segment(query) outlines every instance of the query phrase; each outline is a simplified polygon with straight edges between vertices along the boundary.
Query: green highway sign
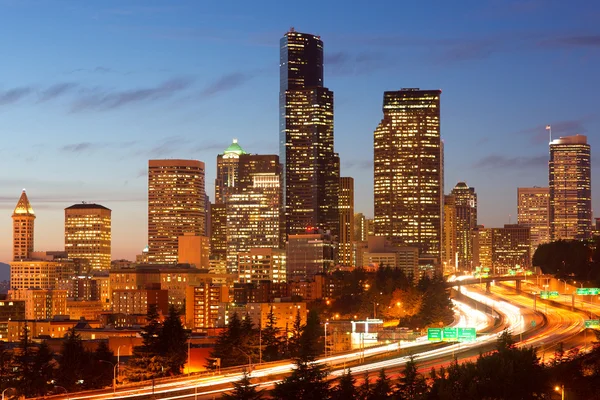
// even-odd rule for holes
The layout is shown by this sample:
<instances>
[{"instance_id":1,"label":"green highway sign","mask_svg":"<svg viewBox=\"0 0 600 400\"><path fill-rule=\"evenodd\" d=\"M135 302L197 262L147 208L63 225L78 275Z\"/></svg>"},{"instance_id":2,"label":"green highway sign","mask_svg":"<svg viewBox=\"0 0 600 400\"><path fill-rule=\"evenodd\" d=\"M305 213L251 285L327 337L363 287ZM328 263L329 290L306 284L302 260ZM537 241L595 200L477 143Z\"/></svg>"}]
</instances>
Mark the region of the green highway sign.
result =
<instances>
[{"instance_id":1,"label":"green highway sign","mask_svg":"<svg viewBox=\"0 0 600 400\"><path fill-rule=\"evenodd\" d=\"M577 288L576 290L576 294L579 295L598 295L600 292L600 288Z\"/></svg>"},{"instance_id":2,"label":"green highway sign","mask_svg":"<svg viewBox=\"0 0 600 400\"><path fill-rule=\"evenodd\" d=\"M490 268L489 267L485 267L484 269L483 267L483 272L488 272L489 273L490 272Z\"/></svg>"},{"instance_id":3,"label":"green highway sign","mask_svg":"<svg viewBox=\"0 0 600 400\"><path fill-rule=\"evenodd\" d=\"M443 340L446 341L456 341L458 337L457 336L457 328L451 327L446 327L444 328L443 329Z\"/></svg>"},{"instance_id":4,"label":"green highway sign","mask_svg":"<svg viewBox=\"0 0 600 400\"><path fill-rule=\"evenodd\" d=\"M545 291L540 291L540 298L543 299L548 299L549 297L549 293L551 292Z\"/></svg>"},{"instance_id":5,"label":"green highway sign","mask_svg":"<svg viewBox=\"0 0 600 400\"><path fill-rule=\"evenodd\" d=\"M443 337L442 330L441 328L428 328L428 340L431 341L442 341Z\"/></svg>"},{"instance_id":6,"label":"green highway sign","mask_svg":"<svg viewBox=\"0 0 600 400\"><path fill-rule=\"evenodd\" d=\"M476 339L476 329L474 328L460 328L460 326L457 330L458 336L458 340L461 341L475 341Z\"/></svg>"},{"instance_id":7,"label":"green highway sign","mask_svg":"<svg viewBox=\"0 0 600 400\"><path fill-rule=\"evenodd\" d=\"M532 326L530 327L534 327L536 326L536 322L535 320L531 320L530 325Z\"/></svg>"},{"instance_id":8,"label":"green highway sign","mask_svg":"<svg viewBox=\"0 0 600 400\"><path fill-rule=\"evenodd\" d=\"M592 319L588 320L585 320L585 326L586 328L599 329L600 327L600 320L596 319Z\"/></svg>"},{"instance_id":9,"label":"green highway sign","mask_svg":"<svg viewBox=\"0 0 600 400\"><path fill-rule=\"evenodd\" d=\"M560 297L559 296L559 292L557 291L553 291L549 292L549 298L551 299Z\"/></svg>"},{"instance_id":10,"label":"green highway sign","mask_svg":"<svg viewBox=\"0 0 600 400\"><path fill-rule=\"evenodd\" d=\"M518 271L512 270L514 269L509 269L508 271L508 275L513 276L515 276L517 272Z\"/></svg>"}]
</instances>

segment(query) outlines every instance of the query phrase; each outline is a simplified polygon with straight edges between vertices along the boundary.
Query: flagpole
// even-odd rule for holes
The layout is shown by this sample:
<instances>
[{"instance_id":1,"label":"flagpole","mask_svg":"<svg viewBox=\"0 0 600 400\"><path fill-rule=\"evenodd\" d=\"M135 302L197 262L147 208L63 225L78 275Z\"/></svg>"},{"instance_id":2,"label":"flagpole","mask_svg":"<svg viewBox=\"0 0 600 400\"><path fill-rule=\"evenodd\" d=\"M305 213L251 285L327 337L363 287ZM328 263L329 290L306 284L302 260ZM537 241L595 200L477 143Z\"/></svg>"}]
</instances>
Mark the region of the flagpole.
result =
<instances>
[{"instance_id":1,"label":"flagpole","mask_svg":"<svg viewBox=\"0 0 600 400\"><path fill-rule=\"evenodd\" d=\"M546 125L546 130L550 131L549 132L549 141L551 144L552 140L552 134L551 125Z\"/></svg>"}]
</instances>

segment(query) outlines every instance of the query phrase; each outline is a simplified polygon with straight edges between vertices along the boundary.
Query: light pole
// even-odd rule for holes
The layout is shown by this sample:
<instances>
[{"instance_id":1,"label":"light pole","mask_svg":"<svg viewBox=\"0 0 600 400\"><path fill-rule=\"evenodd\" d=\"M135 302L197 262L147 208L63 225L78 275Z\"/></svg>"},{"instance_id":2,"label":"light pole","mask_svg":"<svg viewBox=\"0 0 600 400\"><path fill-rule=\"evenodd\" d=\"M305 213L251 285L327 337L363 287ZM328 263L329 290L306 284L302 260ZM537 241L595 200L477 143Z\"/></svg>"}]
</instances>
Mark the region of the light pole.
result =
<instances>
[{"instance_id":1,"label":"light pole","mask_svg":"<svg viewBox=\"0 0 600 400\"><path fill-rule=\"evenodd\" d=\"M252 363L251 360L251 356L247 354L247 353L240 348L239 347L235 347L235 349L236 349L246 356L248 357L248 373L252 372L251 371L251 367Z\"/></svg>"},{"instance_id":2,"label":"light pole","mask_svg":"<svg viewBox=\"0 0 600 400\"><path fill-rule=\"evenodd\" d=\"M325 322L324 327L324 344L325 356L327 356L327 327L329 323L327 322Z\"/></svg>"},{"instance_id":3,"label":"light pole","mask_svg":"<svg viewBox=\"0 0 600 400\"><path fill-rule=\"evenodd\" d=\"M557 278L557 281L563 281L564 283L564 291L566 294L567 290L567 281L559 278Z\"/></svg>"},{"instance_id":4,"label":"light pole","mask_svg":"<svg viewBox=\"0 0 600 400\"><path fill-rule=\"evenodd\" d=\"M13 387L8 387L4 389L1 394L1 399L4 400L5 400L5 392L9 390L9 389L13 389L17 390Z\"/></svg>"},{"instance_id":5,"label":"light pole","mask_svg":"<svg viewBox=\"0 0 600 400\"><path fill-rule=\"evenodd\" d=\"M116 373L118 365L106 360L99 360L100 363L105 363L110 364L113 368L113 394L117 393L116 392Z\"/></svg>"},{"instance_id":6,"label":"light pole","mask_svg":"<svg viewBox=\"0 0 600 400\"><path fill-rule=\"evenodd\" d=\"M564 390L564 385L559 386L561 387L557 386L555 387L555 391L560 392L561 394L561 400L563 400L565 399Z\"/></svg>"},{"instance_id":7,"label":"light pole","mask_svg":"<svg viewBox=\"0 0 600 400\"><path fill-rule=\"evenodd\" d=\"M117 379L120 379L120 347L124 345L119 345L117 349Z\"/></svg>"},{"instance_id":8,"label":"light pole","mask_svg":"<svg viewBox=\"0 0 600 400\"><path fill-rule=\"evenodd\" d=\"M67 389L61 386L59 386L55 385L54 388L58 388L64 390L66 395L67 395L67 400L69 400L69 397Z\"/></svg>"},{"instance_id":9,"label":"light pole","mask_svg":"<svg viewBox=\"0 0 600 400\"><path fill-rule=\"evenodd\" d=\"M188 356L187 364L188 376L190 373L190 365L191 358L190 360L191 354L190 350L191 346L191 339L189 336L188 338L187 345L188 343L187 356Z\"/></svg>"}]
</instances>

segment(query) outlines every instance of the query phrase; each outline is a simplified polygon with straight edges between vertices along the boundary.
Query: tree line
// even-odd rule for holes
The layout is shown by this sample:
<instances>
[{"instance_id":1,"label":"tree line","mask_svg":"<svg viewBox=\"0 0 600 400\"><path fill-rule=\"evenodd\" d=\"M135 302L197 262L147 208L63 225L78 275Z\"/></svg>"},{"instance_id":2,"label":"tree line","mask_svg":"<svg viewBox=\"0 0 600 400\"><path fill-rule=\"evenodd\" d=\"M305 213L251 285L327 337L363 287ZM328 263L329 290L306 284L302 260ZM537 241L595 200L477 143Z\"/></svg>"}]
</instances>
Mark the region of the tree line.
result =
<instances>
[{"instance_id":1,"label":"tree line","mask_svg":"<svg viewBox=\"0 0 600 400\"><path fill-rule=\"evenodd\" d=\"M597 341L593 351L583 356L572 352L566 356L561 349L557 350L553 361L548 365L541 364L534 348L517 348L512 337L506 331L498 339L495 352L485 355L480 354L476 360L459 363L455 360L449 365L431 370L425 374L419 371L417 361L412 356L394 381L381 369L374 380L368 372L356 379L349 369L337 379L327 379L328 371L321 366L310 362L315 359L305 355L296 359L294 371L270 392L260 391L247 373L235 384L232 392L223 396L226 400L253 400L265 398L284 400L322 399L327 400L381 400L385 399L408 400L489 400L552 399L557 398L556 386L564 386L567 398L588 399L598 398L597 389L600 385L600 348Z\"/></svg>"},{"instance_id":2,"label":"tree line","mask_svg":"<svg viewBox=\"0 0 600 400\"><path fill-rule=\"evenodd\" d=\"M566 279L570 278L581 281L593 281L600 286L600 236L596 236L588 241L570 240L561 240L549 243L539 245L534 254L533 259L533 265L541 268L543 273L555 275L560 278Z\"/></svg>"}]
</instances>

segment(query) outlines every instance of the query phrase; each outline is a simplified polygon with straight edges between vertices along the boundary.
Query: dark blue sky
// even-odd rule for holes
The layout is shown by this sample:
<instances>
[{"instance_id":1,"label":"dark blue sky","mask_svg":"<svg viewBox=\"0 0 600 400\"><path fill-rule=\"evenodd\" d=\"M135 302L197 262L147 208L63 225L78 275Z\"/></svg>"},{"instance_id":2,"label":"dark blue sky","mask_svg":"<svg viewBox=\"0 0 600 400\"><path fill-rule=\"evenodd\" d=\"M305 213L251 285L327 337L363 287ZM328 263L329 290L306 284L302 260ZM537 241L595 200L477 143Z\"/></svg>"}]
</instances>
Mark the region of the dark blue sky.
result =
<instances>
[{"instance_id":1,"label":"dark blue sky","mask_svg":"<svg viewBox=\"0 0 600 400\"><path fill-rule=\"evenodd\" d=\"M99 202L113 210L113 258L132 258L146 245L146 165L149 158L192 158L204 161L207 167L207 192L213 200L216 155L228 146L234 136L249 153L278 153L279 38L291 27L321 36L325 44L325 85L335 92L335 144L342 161L342 175L355 177L356 211L372 216L372 134L380 119L383 91L411 87L442 90L442 136L445 142L446 193L461 179L477 189L479 197L479 222L494 227L515 219L517 186L547 186L548 139L544 126L552 123L554 136L586 133L594 154L600 146L598 105L600 46L600 4L596 1L440 1L418 2L394 1L220 1L48 1L0 0L0 120L2 169L0 173L0 204L6 219L0 226L0 261L10 259L11 235L10 215L22 188L26 188L36 213L36 249L45 250L63 249L63 208L80 201ZM598 209L599 189L593 184L594 209ZM598 175L598 161L594 161L593 178Z\"/></svg>"}]
</instances>

